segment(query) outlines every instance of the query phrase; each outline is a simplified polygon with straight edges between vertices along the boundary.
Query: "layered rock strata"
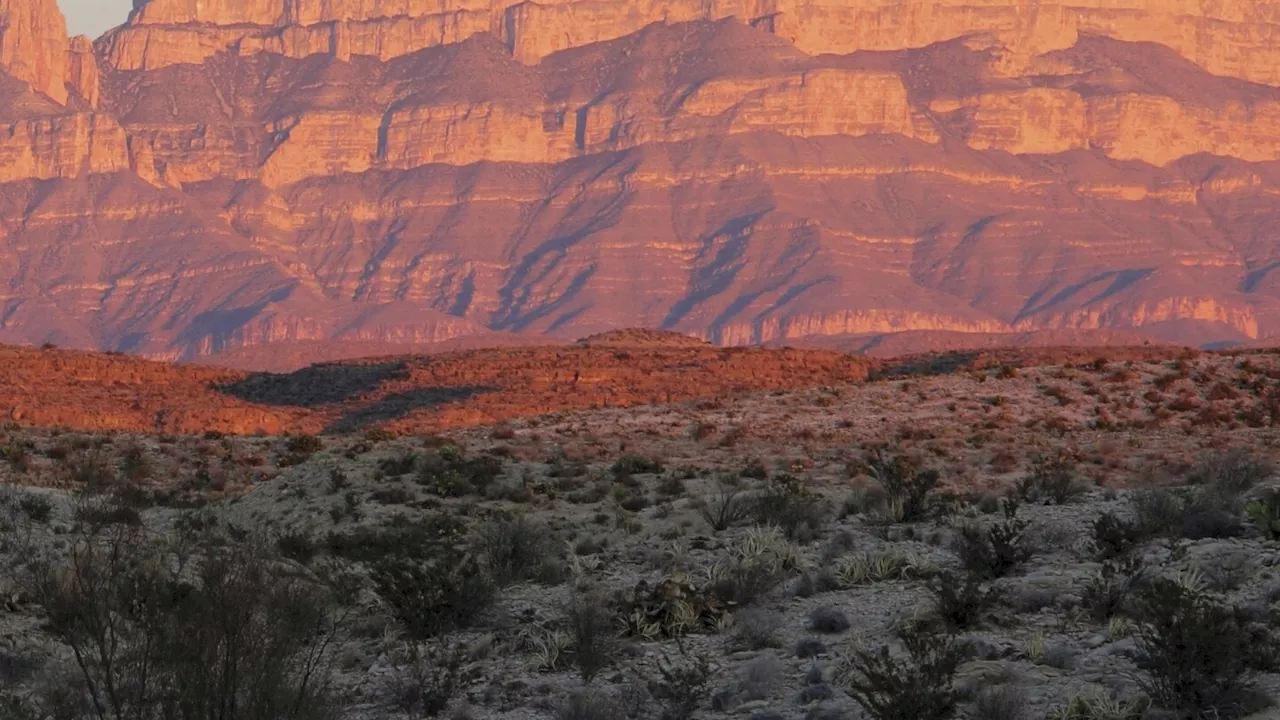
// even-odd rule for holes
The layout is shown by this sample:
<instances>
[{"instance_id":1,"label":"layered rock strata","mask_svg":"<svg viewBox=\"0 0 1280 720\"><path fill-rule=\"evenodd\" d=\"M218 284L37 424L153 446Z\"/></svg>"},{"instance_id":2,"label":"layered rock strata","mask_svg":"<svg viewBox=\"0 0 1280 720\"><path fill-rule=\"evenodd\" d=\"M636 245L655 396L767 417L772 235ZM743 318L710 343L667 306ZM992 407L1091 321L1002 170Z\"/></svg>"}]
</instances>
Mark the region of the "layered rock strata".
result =
<instances>
[{"instance_id":1,"label":"layered rock strata","mask_svg":"<svg viewBox=\"0 0 1280 720\"><path fill-rule=\"evenodd\" d=\"M151 0L95 44L68 37L52 0L0 1L0 342L59 342L185 360L271 343L432 343L495 331L571 338L623 326L663 327L730 344L917 330L976 333L1124 328L1207 343L1280 335L1280 248L1274 230L1280 217L1280 98L1266 5L1110 0L1077 6L1049 2L824 0L512 3L505 0Z\"/></svg>"}]
</instances>

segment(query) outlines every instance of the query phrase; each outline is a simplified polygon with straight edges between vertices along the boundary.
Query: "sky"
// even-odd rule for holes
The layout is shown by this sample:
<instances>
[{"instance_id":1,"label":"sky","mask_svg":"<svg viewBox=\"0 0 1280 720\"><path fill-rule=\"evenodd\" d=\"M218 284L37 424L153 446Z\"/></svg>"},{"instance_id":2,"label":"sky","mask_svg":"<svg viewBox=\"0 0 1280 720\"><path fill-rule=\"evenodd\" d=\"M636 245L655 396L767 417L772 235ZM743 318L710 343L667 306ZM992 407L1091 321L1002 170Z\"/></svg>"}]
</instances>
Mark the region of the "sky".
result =
<instances>
[{"instance_id":1,"label":"sky","mask_svg":"<svg viewBox=\"0 0 1280 720\"><path fill-rule=\"evenodd\" d=\"M132 0L58 0L59 5L67 20L69 32L72 36L82 34L95 38L110 28L123 23L132 7Z\"/></svg>"}]
</instances>

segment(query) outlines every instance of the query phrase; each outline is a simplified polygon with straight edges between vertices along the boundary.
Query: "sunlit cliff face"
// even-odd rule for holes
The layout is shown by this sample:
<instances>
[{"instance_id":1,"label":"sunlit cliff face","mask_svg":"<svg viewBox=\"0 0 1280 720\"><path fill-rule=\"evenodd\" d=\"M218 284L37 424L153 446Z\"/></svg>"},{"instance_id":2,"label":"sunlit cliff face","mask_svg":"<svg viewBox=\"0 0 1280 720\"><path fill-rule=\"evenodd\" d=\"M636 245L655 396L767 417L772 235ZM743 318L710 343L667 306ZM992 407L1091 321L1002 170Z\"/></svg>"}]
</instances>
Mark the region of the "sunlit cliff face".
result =
<instances>
[{"instance_id":1,"label":"sunlit cliff face","mask_svg":"<svg viewBox=\"0 0 1280 720\"><path fill-rule=\"evenodd\" d=\"M505 0L153 0L95 44L68 37L54 0L0 0L0 278L5 280L0 342L62 342L183 359L266 342L331 340L421 343L498 330L572 337L623 326L664 327L735 345L799 337L922 330L985 333L1048 329L1145 328L1203 340L1263 338L1276 332L1274 219L1280 134L1279 52L1266 4L1116 1L1087 3L804 1L512 3Z\"/></svg>"}]
</instances>

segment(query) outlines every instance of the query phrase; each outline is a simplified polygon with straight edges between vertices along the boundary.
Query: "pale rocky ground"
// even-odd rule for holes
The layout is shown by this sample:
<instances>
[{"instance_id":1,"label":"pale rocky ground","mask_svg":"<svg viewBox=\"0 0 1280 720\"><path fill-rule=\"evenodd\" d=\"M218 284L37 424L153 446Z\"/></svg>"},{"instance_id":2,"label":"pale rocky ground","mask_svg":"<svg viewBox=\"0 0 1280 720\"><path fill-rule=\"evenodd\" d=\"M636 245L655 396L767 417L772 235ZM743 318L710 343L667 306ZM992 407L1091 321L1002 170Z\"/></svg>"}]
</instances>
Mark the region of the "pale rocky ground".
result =
<instances>
[{"instance_id":1,"label":"pale rocky ground","mask_svg":"<svg viewBox=\"0 0 1280 720\"><path fill-rule=\"evenodd\" d=\"M565 698L584 688L576 670L543 668L527 637L551 637L575 589L590 586L611 592L684 576L696 587L746 543L761 540L790 558L786 581L714 629L685 636L684 652L707 659L715 671L696 717L817 718L863 717L841 687L843 661L850 649L887 642L894 627L929 615L933 602L918 574L828 590L805 588L806 582L862 553L903 552L923 569L956 567L950 545L960 522L992 522L995 497L1026 475L1030 458L1069 447L1078 451L1085 494L1066 505L1023 504L1036 554L1025 566L993 583L1007 594L981 623L958 634L974 651L956 679L964 687L1015 687L1023 694L1026 718L1041 718L1076 696L1134 696L1130 634L1124 625L1095 623L1080 609L1081 589L1100 569L1089 543L1092 521L1106 510L1126 514L1130 499L1144 488L1184 482L1192 465L1212 452L1241 447L1262 458L1277 457L1277 429L1193 421L1199 410L1176 411L1151 428L1145 395L1174 363L1030 368L1006 378L1000 369L672 405L533 418L436 437L325 437L323 450L290 465L285 439L83 435L9 429L9 441L31 443L31 467L21 475L4 465L4 498L37 492L57 506L49 524L27 523L9 506L0 549L10 571L39 553L58 553L68 544L76 495L61 466L99 446L106 457L147 456L152 485L190 488L143 514L148 527L160 531L193 511L268 537L307 535L321 542L329 532L378 527L399 515L413 520L434 509L476 521L503 510L550 530L568 569L548 583L520 583L504 589L474 627L445 638L468 648L469 679L456 695L455 712L475 718L551 718ZM1250 532L1233 539L1155 539L1140 552L1152 572L1169 576L1199 571L1214 597L1273 609L1280 598L1280 545ZM744 523L716 534L697 513L697 504L757 462L771 475L790 472L821 497L829 511L819 529L792 542ZM405 637L375 597L365 594L337 651L335 683L351 717L396 717L388 684ZM939 469L947 486L970 493L954 515L910 525L880 520L874 483L848 465L881 439ZM378 471L382 461L431 453L445 441L463 446L469 457L502 457L503 473L484 497L438 498L412 480ZM42 629L40 609L24 597L16 571L1 579L0 650L41 660L61 652ZM1163 403L1182 393L1203 400L1218 379L1274 385L1277 355L1254 355L1244 370L1237 359L1204 355L1182 365L1189 378L1170 385ZM589 684L594 693L621 694L679 650L675 641L620 638L615 663ZM609 467L624 454L660 460L664 471L619 478ZM837 607L850 622L846 629L824 635L807 627L811 611ZM752 651L734 645L740 628L774 623L772 647ZM825 648L814 657L796 657L797 643L815 636ZM1280 699L1280 677L1263 676L1259 687ZM1253 399L1243 394L1216 402L1246 410ZM198 511L174 507L182 497L207 499ZM1091 428L1103 411L1118 428ZM304 571L322 572L323 549ZM737 478L746 490L760 486L760 479ZM598 496L570 500L596 487ZM208 473L195 485L197 465Z\"/></svg>"}]
</instances>

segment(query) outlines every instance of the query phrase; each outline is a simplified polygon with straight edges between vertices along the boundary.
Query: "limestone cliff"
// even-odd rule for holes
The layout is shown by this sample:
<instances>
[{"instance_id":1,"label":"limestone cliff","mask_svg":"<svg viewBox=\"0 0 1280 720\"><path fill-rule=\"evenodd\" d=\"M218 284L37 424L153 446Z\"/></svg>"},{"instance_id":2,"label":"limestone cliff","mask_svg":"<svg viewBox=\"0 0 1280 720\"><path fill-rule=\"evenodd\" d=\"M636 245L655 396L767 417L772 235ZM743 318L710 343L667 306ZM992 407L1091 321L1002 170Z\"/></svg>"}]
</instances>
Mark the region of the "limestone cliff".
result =
<instances>
[{"instance_id":1,"label":"limestone cliff","mask_svg":"<svg viewBox=\"0 0 1280 720\"><path fill-rule=\"evenodd\" d=\"M68 63L70 51L65 22L55 0L0 0L0 67L16 78L29 84L32 88L59 103L63 103L69 98L65 85L68 78Z\"/></svg>"},{"instance_id":2,"label":"limestone cliff","mask_svg":"<svg viewBox=\"0 0 1280 720\"><path fill-rule=\"evenodd\" d=\"M502 37L516 59L530 64L563 50L626 36L651 23L735 18L777 34L809 54L916 48L975 33L989 35L1005 48L1003 63L1007 72L1018 74L1039 54L1071 47L1082 33L1099 34L1126 41L1160 43L1215 74L1280 84L1280 47L1272 41L1280 27L1269 4L1238 1L1209 3L1196 0L1097 0L1085 4L1064 0L746 0L440 0L425 2L410 0L246 0L148 0L130 22L107 39L109 59L117 69L155 69L177 63L201 63L217 51L274 52L297 58L320 52L344 59L363 54L385 60L488 32Z\"/></svg>"},{"instance_id":3,"label":"limestone cliff","mask_svg":"<svg viewBox=\"0 0 1280 720\"><path fill-rule=\"evenodd\" d=\"M920 330L979 334L1114 328L1218 341L1280 336L1280 92L1266 6L1232 2L962 0L547 0L151 0L95 44L67 37L52 0L0 1L0 341L57 342L185 360L271 344L367 343L421 345L495 332L575 337L625 326L660 327L728 344Z\"/></svg>"}]
</instances>

